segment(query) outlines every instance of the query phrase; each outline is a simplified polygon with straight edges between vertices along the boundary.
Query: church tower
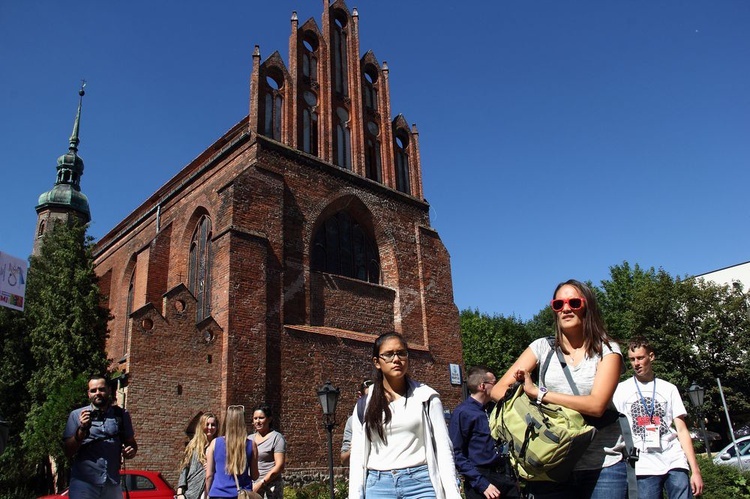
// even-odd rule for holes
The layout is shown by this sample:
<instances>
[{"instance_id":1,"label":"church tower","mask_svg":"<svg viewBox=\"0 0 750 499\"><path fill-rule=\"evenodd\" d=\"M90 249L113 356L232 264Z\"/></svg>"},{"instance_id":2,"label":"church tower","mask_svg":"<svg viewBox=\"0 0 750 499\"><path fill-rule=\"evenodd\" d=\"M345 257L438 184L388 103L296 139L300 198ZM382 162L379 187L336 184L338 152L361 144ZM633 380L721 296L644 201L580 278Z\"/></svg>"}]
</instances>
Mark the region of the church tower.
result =
<instances>
[{"instance_id":1,"label":"church tower","mask_svg":"<svg viewBox=\"0 0 750 499\"><path fill-rule=\"evenodd\" d=\"M79 103L72 133L69 140L69 149L67 153L59 157L57 161L57 174L55 183L52 189L40 195L36 209L38 216L33 254L37 256L44 236L52 228L52 224L59 221L70 222L74 216L84 223L88 223L91 219L88 200L86 196L80 191L80 179L83 174L84 162L78 154L79 134L80 121L85 82L79 91Z\"/></svg>"}]
</instances>

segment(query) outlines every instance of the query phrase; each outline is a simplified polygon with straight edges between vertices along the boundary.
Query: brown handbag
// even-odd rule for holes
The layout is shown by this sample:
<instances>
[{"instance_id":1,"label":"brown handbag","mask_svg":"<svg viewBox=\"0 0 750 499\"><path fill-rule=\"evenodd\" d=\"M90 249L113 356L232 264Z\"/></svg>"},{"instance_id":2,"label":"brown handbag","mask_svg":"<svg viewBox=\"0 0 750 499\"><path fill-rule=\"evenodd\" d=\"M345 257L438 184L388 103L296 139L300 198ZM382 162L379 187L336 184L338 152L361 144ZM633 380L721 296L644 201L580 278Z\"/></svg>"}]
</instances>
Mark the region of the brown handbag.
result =
<instances>
[{"instance_id":1,"label":"brown handbag","mask_svg":"<svg viewBox=\"0 0 750 499\"><path fill-rule=\"evenodd\" d=\"M238 478L236 474L233 474L235 481L237 489L237 495L238 499L263 499L263 497L257 493L250 489L240 489Z\"/></svg>"}]
</instances>

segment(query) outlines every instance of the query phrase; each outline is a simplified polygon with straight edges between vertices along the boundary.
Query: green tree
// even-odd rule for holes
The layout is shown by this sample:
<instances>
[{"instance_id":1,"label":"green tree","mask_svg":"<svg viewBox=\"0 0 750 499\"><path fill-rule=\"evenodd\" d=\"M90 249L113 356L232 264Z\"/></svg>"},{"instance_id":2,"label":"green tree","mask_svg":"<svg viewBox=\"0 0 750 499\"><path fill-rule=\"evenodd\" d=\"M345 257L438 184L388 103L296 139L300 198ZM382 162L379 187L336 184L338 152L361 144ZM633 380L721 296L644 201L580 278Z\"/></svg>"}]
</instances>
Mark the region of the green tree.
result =
<instances>
[{"instance_id":1,"label":"green tree","mask_svg":"<svg viewBox=\"0 0 750 499\"><path fill-rule=\"evenodd\" d=\"M28 337L25 333L24 316L22 312L0 307L0 418L8 422L9 436L6 449L0 457L0 490L11 490L15 485L24 481L24 469L17 464L23 462L23 456L21 450L21 433L23 429L30 404L30 399L25 385L30 377L31 362Z\"/></svg>"},{"instance_id":2,"label":"green tree","mask_svg":"<svg viewBox=\"0 0 750 499\"><path fill-rule=\"evenodd\" d=\"M20 321L23 340L16 339L18 362L3 356L3 366L7 363L14 369L23 385L17 383L12 387L18 400L15 410L22 418L21 443L14 439L12 447L2 458L1 464L5 464L6 457L15 459L9 466L0 466L0 484L26 476L26 482L14 482L15 487L35 485L38 493L48 492L52 485L49 474L39 473L40 470L49 470L49 456L55 461L61 476L66 476L68 462L62 454L61 437L68 413L82 398L84 383L78 376L105 372L108 362L104 349L107 332L108 311L101 307L102 299L94 272L91 241L86 235L86 226L76 223L69 224L57 223L46 235L38 256L31 256L28 278L25 313ZM9 386L3 372L0 376L0 391Z\"/></svg>"},{"instance_id":3,"label":"green tree","mask_svg":"<svg viewBox=\"0 0 750 499\"><path fill-rule=\"evenodd\" d=\"M484 365L494 372L498 377L502 376L529 344L530 338L523 322L516 317L492 316L481 313L477 310L466 309L461 312L460 317L464 362L466 366Z\"/></svg>"},{"instance_id":4,"label":"green tree","mask_svg":"<svg viewBox=\"0 0 750 499\"><path fill-rule=\"evenodd\" d=\"M706 411L712 421L724 420L716 379L721 378L728 405L734 413L746 413L749 408L743 393L747 393L750 381L746 353L750 342L747 297L739 286L720 286L703 280L674 278L662 269L642 269L637 265L632 267L626 262L610 269L610 279L602 282L603 293L602 306L608 328L625 346L629 338L636 335L645 335L656 349L657 359L655 370L659 376L673 383L684 390L694 381L706 388Z\"/></svg>"}]
</instances>

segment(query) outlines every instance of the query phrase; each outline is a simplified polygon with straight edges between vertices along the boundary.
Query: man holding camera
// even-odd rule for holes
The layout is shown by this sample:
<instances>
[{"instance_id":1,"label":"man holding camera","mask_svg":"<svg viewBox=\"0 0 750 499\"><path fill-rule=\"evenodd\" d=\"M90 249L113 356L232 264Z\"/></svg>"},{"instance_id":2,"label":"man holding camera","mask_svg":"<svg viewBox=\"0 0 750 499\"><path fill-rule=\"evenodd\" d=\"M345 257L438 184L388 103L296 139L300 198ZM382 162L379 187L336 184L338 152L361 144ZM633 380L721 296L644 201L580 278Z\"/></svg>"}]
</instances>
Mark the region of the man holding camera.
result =
<instances>
[{"instance_id":1,"label":"man holding camera","mask_svg":"<svg viewBox=\"0 0 750 499\"><path fill-rule=\"evenodd\" d=\"M128 460L136 456L137 449L130 414L121 407L112 405L111 389L104 377L96 376L88 380L87 394L90 404L71 412L63 435L65 455L73 459L69 492L70 499L121 499L120 474L121 455Z\"/></svg>"}]
</instances>

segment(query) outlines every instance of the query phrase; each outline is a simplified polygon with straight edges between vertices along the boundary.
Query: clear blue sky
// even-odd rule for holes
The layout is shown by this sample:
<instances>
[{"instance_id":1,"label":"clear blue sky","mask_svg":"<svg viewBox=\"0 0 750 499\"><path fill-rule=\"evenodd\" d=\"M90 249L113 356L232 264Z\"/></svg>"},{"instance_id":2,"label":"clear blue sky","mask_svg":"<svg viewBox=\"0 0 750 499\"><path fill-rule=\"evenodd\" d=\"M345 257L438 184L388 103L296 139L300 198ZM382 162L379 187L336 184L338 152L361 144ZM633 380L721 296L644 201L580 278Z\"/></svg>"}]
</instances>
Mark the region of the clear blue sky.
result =
<instances>
[{"instance_id":1,"label":"clear blue sky","mask_svg":"<svg viewBox=\"0 0 750 499\"><path fill-rule=\"evenodd\" d=\"M598 283L609 275L609 267L624 261L662 268L674 275L698 274L750 260L748 193L750 185L750 2L745 0L447 1L360 0L347 5L360 11L361 51L371 50L390 67L392 110L419 127L425 195L431 206L431 220L451 255L457 307L529 319L545 305L555 284L570 277ZM247 113L252 49L258 43L263 60L277 50L287 62L291 12L297 9L301 22L313 16L319 24L324 1L189 0L110 2L87 0L73 2L0 0L0 144L3 150L1 251L24 258L31 252L38 195L54 185L56 158L66 152L82 77L88 81L82 119L80 153L86 164L81 188L90 200L93 237L100 238Z\"/></svg>"}]
</instances>

